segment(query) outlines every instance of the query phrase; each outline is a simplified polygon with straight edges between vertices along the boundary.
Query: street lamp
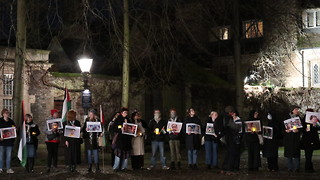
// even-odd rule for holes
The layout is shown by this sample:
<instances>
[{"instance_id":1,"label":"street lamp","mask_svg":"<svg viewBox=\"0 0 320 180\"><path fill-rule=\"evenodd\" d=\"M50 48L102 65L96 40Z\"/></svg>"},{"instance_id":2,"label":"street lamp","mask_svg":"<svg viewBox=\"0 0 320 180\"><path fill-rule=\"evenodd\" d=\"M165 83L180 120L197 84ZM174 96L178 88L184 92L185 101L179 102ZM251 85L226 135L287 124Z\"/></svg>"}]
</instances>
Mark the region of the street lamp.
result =
<instances>
[{"instance_id":1,"label":"street lamp","mask_svg":"<svg viewBox=\"0 0 320 180\"><path fill-rule=\"evenodd\" d=\"M82 73L84 85L83 84L84 90L83 92L82 90L82 105L84 109L84 115L87 115L88 113L88 109L91 108L92 102L91 93L89 89L88 80L92 63L93 59L81 58L83 59L79 59L78 62L79 65Z\"/></svg>"}]
</instances>

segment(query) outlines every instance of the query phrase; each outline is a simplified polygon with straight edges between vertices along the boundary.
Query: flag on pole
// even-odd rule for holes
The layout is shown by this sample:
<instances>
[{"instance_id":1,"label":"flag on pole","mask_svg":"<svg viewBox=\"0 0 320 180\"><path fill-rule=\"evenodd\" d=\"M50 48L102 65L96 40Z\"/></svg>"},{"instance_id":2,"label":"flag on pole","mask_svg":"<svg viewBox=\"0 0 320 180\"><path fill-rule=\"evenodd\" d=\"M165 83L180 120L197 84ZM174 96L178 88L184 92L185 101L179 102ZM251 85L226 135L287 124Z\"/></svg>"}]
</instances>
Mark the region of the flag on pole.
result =
<instances>
[{"instance_id":1,"label":"flag on pole","mask_svg":"<svg viewBox=\"0 0 320 180\"><path fill-rule=\"evenodd\" d=\"M64 99L62 112L61 116L62 118L62 122L65 122L67 119L66 114L67 116L67 112L71 109L71 102L68 90L69 89L65 88L65 94Z\"/></svg>"},{"instance_id":2,"label":"flag on pole","mask_svg":"<svg viewBox=\"0 0 320 180\"><path fill-rule=\"evenodd\" d=\"M105 121L104 116L103 109L102 111L102 107L100 104L100 120L102 128L102 136L98 139L100 139L99 144L100 147L105 147L106 145L105 131L104 126Z\"/></svg>"},{"instance_id":3,"label":"flag on pole","mask_svg":"<svg viewBox=\"0 0 320 180\"><path fill-rule=\"evenodd\" d=\"M104 115L102 108L102 105L100 105L100 120L102 125L104 125L105 122Z\"/></svg>"},{"instance_id":4,"label":"flag on pole","mask_svg":"<svg viewBox=\"0 0 320 180\"><path fill-rule=\"evenodd\" d=\"M26 127L25 116L24 107L24 103L22 100L22 112L21 117L23 121L22 127L20 133L21 131L20 138L21 136L19 147L18 153L18 157L20 161L20 163L24 168L27 162L27 152L26 135Z\"/></svg>"}]
</instances>

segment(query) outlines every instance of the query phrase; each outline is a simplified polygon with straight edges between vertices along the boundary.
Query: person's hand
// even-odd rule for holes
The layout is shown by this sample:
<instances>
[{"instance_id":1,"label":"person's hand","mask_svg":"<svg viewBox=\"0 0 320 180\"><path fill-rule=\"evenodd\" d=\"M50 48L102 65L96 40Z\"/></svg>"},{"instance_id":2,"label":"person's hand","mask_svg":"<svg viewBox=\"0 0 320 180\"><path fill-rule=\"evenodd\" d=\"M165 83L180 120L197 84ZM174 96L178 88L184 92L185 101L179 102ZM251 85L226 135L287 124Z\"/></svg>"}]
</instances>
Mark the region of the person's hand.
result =
<instances>
[{"instance_id":1,"label":"person's hand","mask_svg":"<svg viewBox=\"0 0 320 180\"><path fill-rule=\"evenodd\" d=\"M293 129L294 134L295 133L299 132L299 130L297 129Z\"/></svg>"},{"instance_id":2,"label":"person's hand","mask_svg":"<svg viewBox=\"0 0 320 180\"><path fill-rule=\"evenodd\" d=\"M55 132L59 129L56 128L52 128L52 131Z\"/></svg>"},{"instance_id":3,"label":"person's hand","mask_svg":"<svg viewBox=\"0 0 320 180\"><path fill-rule=\"evenodd\" d=\"M3 141L5 139L1 138L0 137L0 141Z\"/></svg>"},{"instance_id":4,"label":"person's hand","mask_svg":"<svg viewBox=\"0 0 320 180\"><path fill-rule=\"evenodd\" d=\"M89 128L86 128L86 131L89 131Z\"/></svg>"},{"instance_id":5,"label":"person's hand","mask_svg":"<svg viewBox=\"0 0 320 180\"><path fill-rule=\"evenodd\" d=\"M213 136L216 137L218 136L214 133Z\"/></svg>"},{"instance_id":6,"label":"person's hand","mask_svg":"<svg viewBox=\"0 0 320 180\"><path fill-rule=\"evenodd\" d=\"M290 133L292 131L288 129L286 130L285 131L285 132Z\"/></svg>"},{"instance_id":7,"label":"person's hand","mask_svg":"<svg viewBox=\"0 0 320 180\"><path fill-rule=\"evenodd\" d=\"M68 148L69 145L69 142L67 141L66 140L65 144Z\"/></svg>"},{"instance_id":8,"label":"person's hand","mask_svg":"<svg viewBox=\"0 0 320 180\"><path fill-rule=\"evenodd\" d=\"M189 135L191 135L190 131L188 134Z\"/></svg>"}]
</instances>

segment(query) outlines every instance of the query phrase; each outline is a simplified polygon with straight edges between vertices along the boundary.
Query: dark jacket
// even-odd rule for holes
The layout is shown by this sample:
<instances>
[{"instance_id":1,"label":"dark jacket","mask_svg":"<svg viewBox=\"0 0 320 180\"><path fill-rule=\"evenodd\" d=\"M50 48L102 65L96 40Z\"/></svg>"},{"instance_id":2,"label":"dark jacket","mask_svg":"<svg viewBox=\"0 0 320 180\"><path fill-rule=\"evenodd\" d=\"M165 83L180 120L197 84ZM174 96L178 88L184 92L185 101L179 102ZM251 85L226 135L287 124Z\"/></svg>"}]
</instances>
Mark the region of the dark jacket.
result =
<instances>
[{"instance_id":1,"label":"dark jacket","mask_svg":"<svg viewBox=\"0 0 320 180\"><path fill-rule=\"evenodd\" d=\"M162 129L166 130L167 123L168 122L162 119L158 122L157 122L153 119L149 121L149 123L148 127L149 133L151 140L152 141L165 141L166 133L165 134L162 130L161 132ZM157 135L155 132L156 127L157 129L158 127L160 134Z\"/></svg>"},{"instance_id":2,"label":"dark jacket","mask_svg":"<svg viewBox=\"0 0 320 180\"><path fill-rule=\"evenodd\" d=\"M83 136L82 136L84 140L86 150L99 149L99 147L98 140L101 133L99 132L87 132L86 127L87 129L87 124L88 120L90 123L91 121L89 119L88 117L85 121L85 122L81 130L81 131L83 134ZM96 119L94 119L96 120L91 122L94 122L100 122L100 120Z\"/></svg>"},{"instance_id":3,"label":"dark jacket","mask_svg":"<svg viewBox=\"0 0 320 180\"><path fill-rule=\"evenodd\" d=\"M15 124L13 120L9 118L8 117L8 121L5 121L2 116L0 119L0 128L16 127L15 126ZM13 139L5 139L2 141L0 141L0 146L13 146L14 144L15 138L11 138Z\"/></svg>"},{"instance_id":4,"label":"dark jacket","mask_svg":"<svg viewBox=\"0 0 320 180\"><path fill-rule=\"evenodd\" d=\"M215 121L216 122L212 122L212 118L209 117L206 122L203 126L203 130L204 138L205 141L215 141L213 142L217 143L219 142L221 137L222 137L222 119L218 117ZM213 123L214 125L214 131L217 136L216 138L214 135L210 135L206 134L205 130L206 130L207 123Z\"/></svg>"},{"instance_id":5,"label":"dark jacket","mask_svg":"<svg viewBox=\"0 0 320 180\"><path fill-rule=\"evenodd\" d=\"M170 133L169 131L169 140L180 140L181 136L181 130L180 133ZM174 122L181 122L181 120L178 116L177 118ZM167 122L171 122L172 121L173 123L173 121L170 117L170 120L169 118Z\"/></svg>"},{"instance_id":6,"label":"dark jacket","mask_svg":"<svg viewBox=\"0 0 320 180\"><path fill-rule=\"evenodd\" d=\"M244 135L244 124L242 120L241 119L234 121L232 117L226 114L224 117L223 122L223 133L225 137L226 144L228 145L237 144L241 144L243 133Z\"/></svg>"},{"instance_id":7,"label":"dark jacket","mask_svg":"<svg viewBox=\"0 0 320 180\"><path fill-rule=\"evenodd\" d=\"M303 128L302 130L303 134L301 140L301 149L309 149L316 150L320 149L320 142L318 134L318 127L314 127L312 124L308 124L310 125L310 131L306 131L307 127L307 123L305 122L305 118L303 118L302 121Z\"/></svg>"},{"instance_id":8,"label":"dark jacket","mask_svg":"<svg viewBox=\"0 0 320 180\"><path fill-rule=\"evenodd\" d=\"M36 125L33 121L29 123L26 123L27 128L26 126L27 131L26 138L27 141L25 142L28 144L34 144L37 149L38 144L38 140L37 136L41 135L40 134L40 131L38 125ZM29 128L29 132L28 130Z\"/></svg>"},{"instance_id":9,"label":"dark jacket","mask_svg":"<svg viewBox=\"0 0 320 180\"><path fill-rule=\"evenodd\" d=\"M268 122L267 126L272 127L273 129L273 134L272 139L270 139L264 138L263 153L263 157L278 157L278 152L279 140L281 137L281 125L277 119L276 119L274 115L272 115L273 119L272 120L268 120Z\"/></svg>"},{"instance_id":10,"label":"dark jacket","mask_svg":"<svg viewBox=\"0 0 320 180\"><path fill-rule=\"evenodd\" d=\"M125 134L122 134L122 129L118 127L120 126L122 127L126 119L127 121L127 123L131 123L130 119L128 117L124 117L121 115L120 115L115 119L114 123L112 127L115 134L116 139L115 142L115 149L119 149L122 151L129 151L132 149L131 140L133 136Z\"/></svg>"},{"instance_id":11,"label":"dark jacket","mask_svg":"<svg viewBox=\"0 0 320 180\"><path fill-rule=\"evenodd\" d=\"M199 118L196 116L192 117L188 116L185 120L182 128L183 132L185 132L186 137L185 142L187 151L188 150L197 150L199 149L201 145L200 134L192 134L188 135L186 132L186 124L191 123L198 124L201 128L201 123Z\"/></svg>"},{"instance_id":12,"label":"dark jacket","mask_svg":"<svg viewBox=\"0 0 320 180\"><path fill-rule=\"evenodd\" d=\"M288 133L284 131L284 136L283 140L284 148L284 156L286 157L293 158L300 157L300 134L302 130L300 129L297 130L300 132L294 133L295 132L290 132ZM293 116L289 117L287 119L295 117ZM284 128L285 131L284 123L283 125L282 125ZM300 119L301 121L301 118Z\"/></svg>"}]
</instances>

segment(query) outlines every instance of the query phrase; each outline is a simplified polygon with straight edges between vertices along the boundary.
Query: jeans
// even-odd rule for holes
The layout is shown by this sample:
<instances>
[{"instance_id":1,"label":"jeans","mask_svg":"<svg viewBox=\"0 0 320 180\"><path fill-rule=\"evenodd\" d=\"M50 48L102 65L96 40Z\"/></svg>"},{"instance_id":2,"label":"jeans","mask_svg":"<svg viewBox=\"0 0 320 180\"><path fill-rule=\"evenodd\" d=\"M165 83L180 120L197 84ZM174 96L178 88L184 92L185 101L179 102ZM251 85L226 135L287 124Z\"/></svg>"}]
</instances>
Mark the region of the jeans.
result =
<instances>
[{"instance_id":1,"label":"jeans","mask_svg":"<svg viewBox=\"0 0 320 180\"><path fill-rule=\"evenodd\" d=\"M171 158L171 162L175 162L175 161L179 162L181 161L180 148L180 140L169 140L170 152Z\"/></svg>"},{"instance_id":2,"label":"jeans","mask_svg":"<svg viewBox=\"0 0 320 180\"><path fill-rule=\"evenodd\" d=\"M87 150L87 152L88 164L92 164L92 154L93 156L95 165L96 164L98 164L99 160L99 158L98 149L94 149L92 150Z\"/></svg>"},{"instance_id":3,"label":"jeans","mask_svg":"<svg viewBox=\"0 0 320 180\"><path fill-rule=\"evenodd\" d=\"M162 141L152 141L152 150L151 165L154 166L156 165L156 154L158 147L159 149L160 154L160 158L162 165L162 166L166 166L166 158L164 156L164 142Z\"/></svg>"},{"instance_id":4,"label":"jeans","mask_svg":"<svg viewBox=\"0 0 320 180\"><path fill-rule=\"evenodd\" d=\"M193 164L197 164L197 150L188 150L188 163L189 165Z\"/></svg>"},{"instance_id":5,"label":"jeans","mask_svg":"<svg viewBox=\"0 0 320 180\"><path fill-rule=\"evenodd\" d=\"M218 144L213 141L205 141L205 150L206 156L205 161L206 165L217 166L218 164L218 151L217 153Z\"/></svg>"},{"instance_id":6,"label":"jeans","mask_svg":"<svg viewBox=\"0 0 320 180\"><path fill-rule=\"evenodd\" d=\"M34 158L36 153L35 150L35 145L33 144L27 144L27 157L30 158Z\"/></svg>"},{"instance_id":7,"label":"jeans","mask_svg":"<svg viewBox=\"0 0 320 180\"><path fill-rule=\"evenodd\" d=\"M300 158L296 157L297 158L287 158L287 164L288 162L287 166L288 164L288 170L299 170L300 168Z\"/></svg>"},{"instance_id":8,"label":"jeans","mask_svg":"<svg viewBox=\"0 0 320 180\"><path fill-rule=\"evenodd\" d=\"M120 159L121 161L120 157L116 156L115 155L115 160L114 164L113 169L119 169L120 163ZM123 159L121 163L121 170L127 169L128 161L128 159Z\"/></svg>"},{"instance_id":9,"label":"jeans","mask_svg":"<svg viewBox=\"0 0 320 180\"><path fill-rule=\"evenodd\" d=\"M11 167L11 155L13 146L0 146L0 169L3 169L4 165L4 159L6 159L6 169L10 169Z\"/></svg>"}]
</instances>

